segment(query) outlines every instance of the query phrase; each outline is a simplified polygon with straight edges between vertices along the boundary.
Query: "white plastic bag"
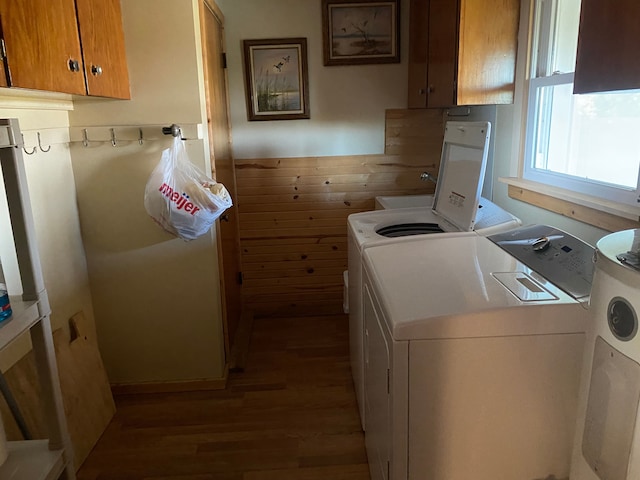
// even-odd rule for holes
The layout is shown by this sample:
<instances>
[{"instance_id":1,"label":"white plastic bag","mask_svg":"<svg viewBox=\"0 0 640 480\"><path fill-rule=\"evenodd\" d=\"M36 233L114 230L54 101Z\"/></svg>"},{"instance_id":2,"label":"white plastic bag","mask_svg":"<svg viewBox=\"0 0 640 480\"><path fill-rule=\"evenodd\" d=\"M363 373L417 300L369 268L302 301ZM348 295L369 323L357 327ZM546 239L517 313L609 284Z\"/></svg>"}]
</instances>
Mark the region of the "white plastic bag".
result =
<instances>
[{"instance_id":1,"label":"white plastic bag","mask_svg":"<svg viewBox=\"0 0 640 480\"><path fill-rule=\"evenodd\" d=\"M145 189L144 206L149 215L166 231L186 240L192 240L206 233L221 214L232 205L232 199L224 186L207 176L190 162L183 142L179 137L175 137L172 147L163 151L160 162L151 174Z\"/></svg>"}]
</instances>

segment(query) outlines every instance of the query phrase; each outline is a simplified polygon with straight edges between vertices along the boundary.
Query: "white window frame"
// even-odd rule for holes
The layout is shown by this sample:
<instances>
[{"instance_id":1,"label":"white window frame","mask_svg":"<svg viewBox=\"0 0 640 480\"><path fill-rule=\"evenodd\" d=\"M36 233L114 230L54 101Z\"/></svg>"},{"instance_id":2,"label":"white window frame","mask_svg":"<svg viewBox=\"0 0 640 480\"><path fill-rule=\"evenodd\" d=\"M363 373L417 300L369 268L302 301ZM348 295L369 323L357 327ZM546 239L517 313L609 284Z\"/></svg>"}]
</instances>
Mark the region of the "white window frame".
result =
<instances>
[{"instance_id":1,"label":"white window frame","mask_svg":"<svg viewBox=\"0 0 640 480\"><path fill-rule=\"evenodd\" d=\"M547 52L550 46L547 40L552 35L542 35L539 44L537 32L532 31L532 45L530 58L527 99L526 104L526 123L522 175L524 180L558 188L591 198L591 203L599 204L615 202L631 207L640 207L640 175L635 189L616 186L599 181L577 177L534 167L535 155L535 143L538 125L536 115L538 94L540 88L573 83L574 76L573 72L568 73L550 72L553 62ZM542 1L542 8L534 8L534 14L542 24L542 28L550 30L555 28L555 21L556 0ZM543 66L538 64L538 56L549 59ZM538 26L538 20L531 22L533 30Z\"/></svg>"}]
</instances>

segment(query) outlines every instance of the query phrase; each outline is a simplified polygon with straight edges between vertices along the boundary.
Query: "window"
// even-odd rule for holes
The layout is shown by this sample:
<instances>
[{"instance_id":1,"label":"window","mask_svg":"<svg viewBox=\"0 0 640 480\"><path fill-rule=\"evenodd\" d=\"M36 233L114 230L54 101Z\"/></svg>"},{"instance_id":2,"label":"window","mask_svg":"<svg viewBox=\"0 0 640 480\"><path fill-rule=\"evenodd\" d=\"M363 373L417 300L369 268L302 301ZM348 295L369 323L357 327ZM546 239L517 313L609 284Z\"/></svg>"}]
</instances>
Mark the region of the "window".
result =
<instances>
[{"instance_id":1,"label":"window","mask_svg":"<svg viewBox=\"0 0 640 480\"><path fill-rule=\"evenodd\" d=\"M580 5L580 0L534 0L534 36L532 43L524 168L524 178L530 180L629 205L640 205L639 171L640 167L640 90L633 90L583 95L573 95L573 72L575 67Z\"/></svg>"}]
</instances>

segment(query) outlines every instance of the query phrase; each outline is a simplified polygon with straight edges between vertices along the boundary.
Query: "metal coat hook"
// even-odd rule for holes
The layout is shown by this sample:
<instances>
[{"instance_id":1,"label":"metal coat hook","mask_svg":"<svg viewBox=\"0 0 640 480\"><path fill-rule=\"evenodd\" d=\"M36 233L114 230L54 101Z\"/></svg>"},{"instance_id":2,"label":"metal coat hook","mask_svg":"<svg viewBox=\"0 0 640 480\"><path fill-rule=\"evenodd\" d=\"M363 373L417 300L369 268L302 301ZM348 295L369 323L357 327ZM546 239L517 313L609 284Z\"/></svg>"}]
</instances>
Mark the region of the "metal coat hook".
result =
<instances>
[{"instance_id":1,"label":"metal coat hook","mask_svg":"<svg viewBox=\"0 0 640 480\"><path fill-rule=\"evenodd\" d=\"M169 127L163 127L162 129L162 133L166 135L171 135L174 137L178 137L182 140L186 140L187 139L183 137L182 131L179 125L173 124Z\"/></svg>"},{"instance_id":2,"label":"metal coat hook","mask_svg":"<svg viewBox=\"0 0 640 480\"><path fill-rule=\"evenodd\" d=\"M82 143L84 147L88 147L89 146L89 142L87 129L83 129L83 134L82 132L83 138Z\"/></svg>"},{"instance_id":3,"label":"metal coat hook","mask_svg":"<svg viewBox=\"0 0 640 480\"><path fill-rule=\"evenodd\" d=\"M113 128L110 129L111 139L111 143L113 147L116 147L117 145L115 131L115 129Z\"/></svg>"},{"instance_id":4,"label":"metal coat hook","mask_svg":"<svg viewBox=\"0 0 640 480\"><path fill-rule=\"evenodd\" d=\"M33 155L36 151L36 147L33 147L33 149L31 152L27 151L27 150L24 144L24 136L25 135L21 134L23 146L23 151L28 155Z\"/></svg>"},{"instance_id":5,"label":"metal coat hook","mask_svg":"<svg viewBox=\"0 0 640 480\"><path fill-rule=\"evenodd\" d=\"M51 145L48 146L45 150L42 146L40 134L40 132L37 132L38 146L42 152L46 153L50 151L51 147ZM35 147L34 150L35 152Z\"/></svg>"}]
</instances>

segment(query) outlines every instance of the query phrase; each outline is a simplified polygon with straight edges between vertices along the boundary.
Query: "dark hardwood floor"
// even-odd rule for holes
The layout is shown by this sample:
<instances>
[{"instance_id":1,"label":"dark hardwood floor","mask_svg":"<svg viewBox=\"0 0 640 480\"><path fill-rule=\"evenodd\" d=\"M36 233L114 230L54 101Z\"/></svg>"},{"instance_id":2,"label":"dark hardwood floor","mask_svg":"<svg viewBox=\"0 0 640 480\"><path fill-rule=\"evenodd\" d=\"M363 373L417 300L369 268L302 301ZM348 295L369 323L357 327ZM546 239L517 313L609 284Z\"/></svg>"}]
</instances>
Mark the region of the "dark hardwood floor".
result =
<instances>
[{"instance_id":1,"label":"dark hardwood floor","mask_svg":"<svg viewBox=\"0 0 640 480\"><path fill-rule=\"evenodd\" d=\"M323 316L288 319L255 319L245 371L230 374L227 390L218 391L116 396L117 412L112 422L78 473L78 480L137 479L160 480L326 480L369 480L368 466L349 365L347 316Z\"/></svg>"}]
</instances>

